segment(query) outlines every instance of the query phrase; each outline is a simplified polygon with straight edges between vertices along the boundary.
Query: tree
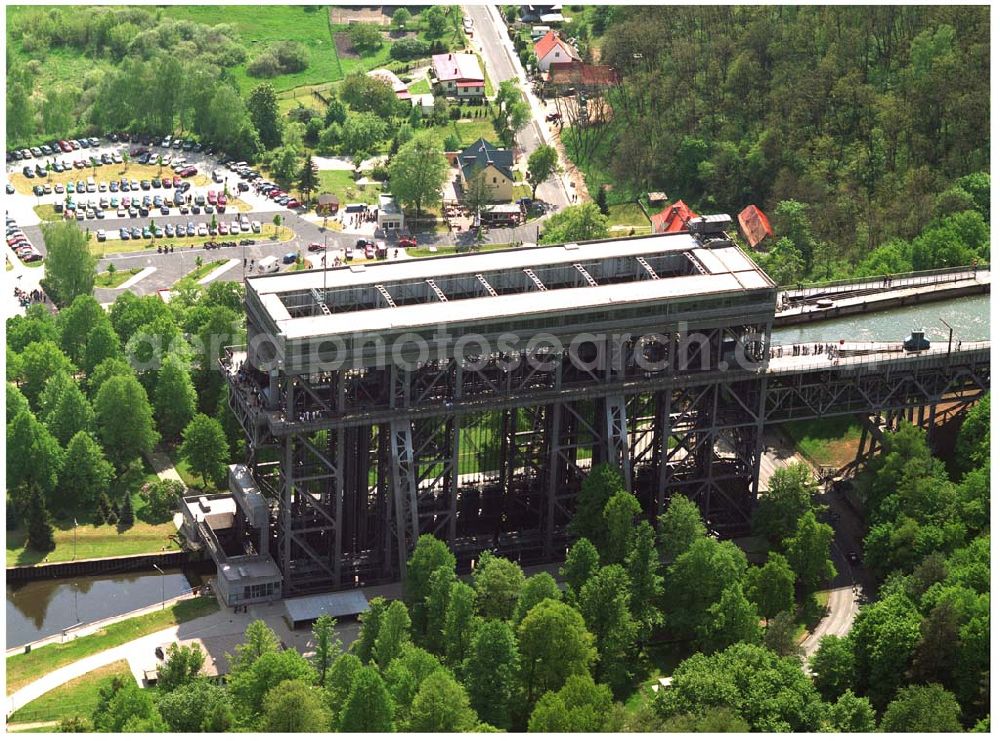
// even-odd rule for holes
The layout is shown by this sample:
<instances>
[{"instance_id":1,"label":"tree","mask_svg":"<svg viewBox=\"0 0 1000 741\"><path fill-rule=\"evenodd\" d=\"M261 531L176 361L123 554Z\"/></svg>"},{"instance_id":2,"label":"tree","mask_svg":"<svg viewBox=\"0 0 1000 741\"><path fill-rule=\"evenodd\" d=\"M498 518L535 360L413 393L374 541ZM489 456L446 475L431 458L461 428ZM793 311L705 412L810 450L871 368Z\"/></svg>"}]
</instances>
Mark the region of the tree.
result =
<instances>
[{"instance_id":1,"label":"tree","mask_svg":"<svg viewBox=\"0 0 1000 741\"><path fill-rule=\"evenodd\" d=\"M280 214L275 214L272 220L272 222L275 227L274 238L277 239L279 231L281 227L283 220Z\"/></svg>"},{"instance_id":2,"label":"tree","mask_svg":"<svg viewBox=\"0 0 1000 741\"><path fill-rule=\"evenodd\" d=\"M672 733L748 733L750 729L749 724L732 709L724 707L709 707L696 713L686 713L673 716L663 719L657 729L661 732Z\"/></svg>"},{"instance_id":3,"label":"tree","mask_svg":"<svg viewBox=\"0 0 1000 741\"><path fill-rule=\"evenodd\" d=\"M399 7L393 12L392 19L392 25L398 29L403 30L412 17L410 13L405 7Z\"/></svg>"},{"instance_id":4,"label":"tree","mask_svg":"<svg viewBox=\"0 0 1000 741\"><path fill-rule=\"evenodd\" d=\"M58 323L60 327L60 347L77 366L81 366L88 334L94 328L101 325L109 325L107 314L97 301L90 295L81 294L75 297L70 305L61 311L58 316Z\"/></svg>"},{"instance_id":5,"label":"tree","mask_svg":"<svg viewBox=\"0 0 1000 741\"><path fill-rule=\"evenodd\" d=\"M164 692L169 692L181 686L195 681L199 674L203 665L205 657L198 645L184 646L174 643L167 649L165 662L159 667L157 687Z\"/></svg>"},{"instance_id":6,"label":"tree","mask_svg":"<svg viewBox=\"0 0 1000 741\"><path fill-rule=\"evenodd\" d=\"M797 643L797 638L800 628L794 613L790 611L783 611L776 614L769 622L764 633L763 644L768 648L780 656L797 656L802 654L802 647Z\"/></svg>"},{"instance_id":7,"label":"tree","mask_svg":"<svg viewBox=\"0 0 1000 741\"><path fill-rule=\"evenodd\" d=\"M475 165L466 180L461 193L462 205L473 214L480 213L493 199L493 192L492 188L485 179L484 170L481 166Z\"/></svg>"},{"instance_id":8,"label":"tree","mask_svg":"<svg viewBox=\"0 0 1000 741\"><path fill-rule=\"evenodd\" d=\"M604 518L604 511L608 502L614 494L625 490L624 480L619 469L609 464L604 463L594 466L584 481L580 492L577 497L576 511L570 524L570 531L576 536L589 539L597 549L599 553L603 551L606 532L606 524Z\"/></svg>"},{"instance_id":9,"label":"tree","mask_svg":"<svg viewBox=\"0 0 1000 741\"><path fill-rule=\"evenodd\" d=\"M390 732L394 730L393 717L393 704L383 679L373 667L362 667L355 672L349 693L339 719L338 729L342 732Z\"/></svg>"},{"instance_id":10,"label":"tree","mask_svg":"<svg viewBox=\"0 0 1000 741\"><path fill-rule=\"evenodd\" d=\"M753 525L756 533L768 538L772 543L777 544L794 533L799 520L805 513L813 510L811 498L815 492L815 481L810 469L805 463L798 463L776 470L769 482L768 491L761 496L753 515Z\"/></svg>"},{"instance_id":11,"label":"tree","mask_svg":"<svg viewBox=\"0 0 1000 741\"><path fill-rule=\"evenodd\" d=\"M270 149L278 146L282 140L282 129L276 94L272 85L267 82L262 82L253 88L247 101L247 111L264 147Z\"/></svg>"},{"instance_id":12,"label":"tree","mask_svg":"<svg viewBox=\"0 0 1000 741\"><path fill-rule=\"evenodd\" d=\"M104 448L110 455L111 460L121 471L131 461L154 446L159 437L154 428L152 411L144 389L134 377L114 376L104 382L97 393L95 404L98 432Z\"/></svg>"},{"instance_id":13,"label":"tree","mask_svg":"<svg viewBox=\"0 0 1000 741\"><path fill-rule=\"evenodd\" d=\"M156 417L161 433L168 439L176 439L192 420L196 410L196 393L189 373L184 362L172 353L167 355L158 372L154 398Z\"/></svg>"},{"instance_id":14,"label":"tree","mask_svg":"<svg viewBox=\"0 0 1000 741\"><path fill-rule=\"evenodd\" d=\"M609 216L609 211L606 188L602 185L597 188L597 189L594 201L603 216Z\"/></svg>"},{"instance_id":15,"label":"tree","mask_svg":"<svg viewBox=\"0 0 1000 741\"><path fill-rule=\"evenodd\" d=\"M836 732L847 733L870 733L875 731L875 712L867 698L857 696L848 689L835 701L830 710L830 724Z\"/></svg>"},{"instance_id":16,"label":"tree","mask_svg":"<svg viewBox=\"0 0 1000 741\"><path fill-rule=\"evenodd\" d=\"M425 602L430 593L430 577L438 569L444 567L454 573L456 562L454 554L450 551L446 543L429 534L424 534L419 537L408 562L403 585L403 596L411 614L415 634L421 636L427 634L427 619Z\"/></svg>"},{"instance_id":17,"label":"tree","mask_svg":"<svg viewBox=\"0 0 1000 741\"><path fill-rule=\"evenodd\" d=\"M597 657L592 634L587 630L583 617L573 608L554 600L545 600L529 611L518 627L517 631L522 658L521 663L522 684L525 690L526 705L530 707L545 692L554 691L561 687L569 676L588 673L591 665Z\"/></svg>"},{"instance_id":18,"label":"tree","mask_svg":"<svg viewBox=\"0 0 1000 741\"><path fill-rule=\"evenodd\" d=\"M179 449L180 455L187 460L192 472L201 476L203 484L207 486L210 479L216 482L222 481L226 474L226 465L228 461L228 445L222 425L215 419L199 412L184 429L182 434L183 442Z\"/></svg>"},{"instance_id":19,"label":"tree","mask_svg":"<svg viewBox=\"0 0 1000 741\"><path fill-rule=\"evenodd\" d=\"M153 523L158 523L167 521L178 507L179 498L185 491L183 483L175 480L158 480L143 486L141 490L147 501L143 519Z\"/></svg>"},{"instance_id":20,"label":"tree","mask_svg":"<svg viewBox=\"0 0 1000 741\"><path fill-rule=\"evenodd\" d=\"M536 199L537 187L560 171L558 153L554 147L544 144L536 148L529 157L527 165L528 170L527 179L532 188L532 200Z\"/></svg>"},{"instance_id":21,"label":"tree","mask_svg":"<svg viewBox=\"0 0 1000 741\"><path fill-rule=\"evenodd\" d=\"M300 192L304 195L305 202L308 201L312 193L318 189L320 184L316 167L311 156L306 156L300 175L298 184Z\"/></svg>"},{"instance_id":22,"label":"tree","mask_svg":"<svg viewBox=\"0 0 1000 741\"><path fill-rule=\"evenodd\" d=\"M658 607L663 593L663 579L659 572L659 559L655 544L655 533L651 525L646 521L642 521L636 527L631 539L631 543L625 563L630 585L630 611L638 623L638 640L643 641L648 639L654 629L663 623L663 616Z\"/></svg>"},{"instance_id":23,"label":"tree","mask_svg":"<svg viewBox=\"0 0 1000 741\"><path fill-rule=\"evenodd\" d=\"M602 684L595 684L590 675L582 674L569 677L564 685L557 692L551 691L540 698L531 714L528 724L528 731L534 733L556 732L567 733L583 732L596 733L604 730L604 723L612 708L612 694L610 689Z\"/></svg>"},{"instance_id":24,"label":"tree","mask_svg":"<svg viewBox=\"0 0 1000 741\"><path fill-rule=\"evenodd\" d=\"M403 646L410 638L410 631L411 623L409 614L404 603L394 599L388 606L381 618L379 630L374 646L374 658L380 669L385 669L389 664L399 653Z\"/></svg>"},{"instance_id":25,"label":"tree","mask_svg":"<svg viewBox=\"0 0 1000 741\"><path fill-rule=\"evenodd\" d=\"M604 548L602 552L603 561L607 563L622 563L627 555L631 541L636 519L641 513L641 506L635 496L625 491L616 492L608 501L603 511L605 537L604 542Z\"/></svg>"},{"instance_id":26,"label":"tree","mask_svg":"<svg viewBox=\"0 0 1000 741\"><path fill-rule=\"evenodd\" d=\"M794 610L794 589L795 575L786 558L777 552L773 551L768 554L768 559L763 566L749 569L747 573L747 597L756 604L761 615L768 621L779 613Z\"/></svg>"},{"instance_id":27,"label":"tree","mask_svg":"<svg viewBox=\"0 0 1000 741\"><path fill-rule=\"evenodd\" d=\"M394 658L383 672L383 677L393 701L395 712L394 717L397 728L404 730L408 729L413 702L423 682L432 674L444 668L440 660L435 656L424 649L415 646L411 643L405 643L398 656Z\"/></svg>"},{"instance_id":28,"label":"tree","mask_svg":"<svg viewBox=\"0 0 1000 741\"><path fill-rule=\"evenodd\" d=\"M626 571L622 566L616 564L603 567L582 586L578 597L579 609L587 628L594 636L598 659L597 674L599 679L609 684L616 693L624 690L629 684L637 653L636 639L638 627L629 610L631 585Z\"/></svg>"},{"instance_id":29,"label":"tree","mask_svg":"<svg viewBox=\"0 0 1000 741\"><path fill-rule=\"evenodd\" d=\"M387 121L397 115L401 109L401 105L391 84L383 78L368 75L359 70L347 74L339 88L339 98L355 112L372 114L383 124L382 135L375 140L384 138L387 127Z\"/></svg>"},{"instance_id":30,"label":"tree","mask_svg":"<svg viewBox=\"0 0 1000 741\"><path fill-rule=\"evenodd\" d=\"M607 217L600 213L599 208L592 202L567 207L550 218L546 223L545 229L541 236L541 243L546 244L556 244L604 239L609 236Z\"/></svg>"},{"instance_id":31,"label":"tree","mask_svg":"<svg viewBox=\"0 0 1000 741\"><path fill-rule=\"evenodd\" d=\"M761 642L761 632L756 607L747 600L739 583L734 583L724 588L719 600L708 609L707 621L700 626L700 645L705 653L716 652L736 643L756 644Z\"/></svg>"},{"instance_id":32,"label":"tree","mask_svg":"<svg viewBox=\"0 0 1000 741\"><path fill-rule=\"evenodd\" d=\"M457 582L452 585L445 622L444 635L444 644L446 648L446 661L450 667L459 667L465 659L473 636L480 621L476 614L476 591L471 587L463 582Z\"/></svg>"},{"instance_id":33,"label":"tree","mask_svg":"<svg viewBox=\"0 0 1000 741\"><path fill-rule=\"evenodd\" d=\"M506 621L490 620L481 623L476 629L462 672L472 706L483 721L500 728L509 728L517 701L520 660L517 642L513 630Z\"/></svg>"},{"instance_id":34,"label":"tree","mask_svg":"<svg viewBox=\"0 0 1000 741\"><path fill-rule=\"evenodd\" d=\"M853 687L858 693L868 696L876 710L885 708L902 682L910 665L914 650L920 638L920 616L913 604L902 594L893 593L876 602L862 607L851 630L849 644L852 650L855 673Z\"/></svg>"},{"instance_id":35,"label":"tree","mask_svg":"<svg viewBox=\"0 0 1000 741\"><path fill-rule=\"evenodd\" d=\"M569 550L564 563L560 570L561 575L573 593L578 593L583 584L599 569L599 555L597 550L588 538L580 537Z\"/></svg>"},{"instance_id":36,"label":"tree","mask_svg":"<svg viewBox=\"0 0 1000 741\"><path fill-rule=\"evenodd\" d=\"M438 655L443 655L445 649L444 644L444 630L448 607L451 595L451 588L457 580L453 569L447 566L441 566L432 573L429 585L429 592L424 604L427 621L426 639L425 644L429 650Z\"/></svg>"},{"instance_id":37,"label":"tree","mask_svg":"<svg viewBox=\"0 0 1000 741\"><path fill-rule=\"evenodd\" d=\"M421 14L427 28L427 36L430 38L439 38L444 34L447 27L447 18L444 9L439 6L431 6L423 10Z\"/></svg>"},{"instance_id":38,"label":"tree","mask_svg":"<svg viewBox=\"0 0 1000 741\"><path fill-rule=\"evenodd\" d=\"M425 132L415 136L400 147L389 168L389 176L394 195L402 202L412 206L416 211L416 217L420 219L422 206L429 201L438 201L441 196L441 190L448 177L448 164L441 149L432 132Z\"/></svg>"},{"instance_id":39,"label":"tree","mask_svg":"<svg viewBox=\"0 0 1000 741\"><path fill-rule=\"evenodd\" d=\"M155 706L152 694L139 687L130 677L123 677L113 680L100 691L100 698L93 716L95 730L105 732L161 732L166 730L166 725Z\"/></svg>"},{"instance_id":40,"label":"tree","mask_svg":"<svg viewBox=\"0 0 1000 741\"><path fill-rule=\"evenodd\" d=\"M966 472L983 465L989 461L990 453L990 395L986 394L966 415L959 432L955 447L955 459L958 470Z\"/></svg>"},{"instance_id":41,"label":"tree","mask_svg":"<svg viewBox=\"0 0 1000 741\"><path fill-rule=\"evenodd\" d=\"M685 496L677 494L671 497L667 508L659 518L659 546L664 559L668 564L673 562L678 556L686 551L696 540L705 536L707 532L697 505Z\"/></svg>"},{"instance_id":42,"label":"tree","mask_svg":"<svg viewBox=\"0 0 1000 741\"><path fill-rule=\"evenodd\" d=\"M75 369L69 359L53 342L45 340L29 343L20 354L21 376L23 380L20 388L22 392L32 406L36 407L42 390L50 378L60 375L73 375Z\"/></svg>"},{"instance_id":43,"label":"tree","mask_svg":"<svg viewBox=\"0 0 1000 741\"><path fill-rule=\"evenodd\" d=\"M804 263L805 273L811 273L818 245L813 233L812 224L807 212L808 206L800 202L792 200L785 200L778 203L773 210L774 231L777 239L788 238L802 256Z\"/></svg>"},{"instance_id":44,"label":"tree","mask_svg":"<svg viewBox=\"0 0 1000 741\"><path fill-rule=\"evenodd\" d=\"M525 579L523 572L519 565L505 558L495 556L485 551L480 557L473 572L473 582L476 592L477 611L483 618L512 619Z\"/></svg>"},{"instance_id":45,"label":"tree","mask_svg":"<svg viewBox=\"0 0 1000 741\"><path fill-rule=\"evenodd\" d=\"M559 600L562 596L555 579L547 572L539 572L523 582L514 611L512 619L514 626L518 625L530 609L545 599Z\"/></svg>"},{"instance_id":46,"label":"tree","mask_svg":"<svg viewBox=\"0 0 1000 741\"><path fill-rule=\"evenodd\" d=\"M836 571L830 558L830 549L834 535L832 527L824 523L819 523L812 512L808 512L799 519L794 535L784 541L789 564L794 571L799 582L807 592L812 592L824 582L834 578Z\"/></svg>"},{"instance_id":47,"label":"tree","mask_svg":"<svg viewBox=\"0 0 1000 741\"><path fill-rule=\"evenodd\" d=\"M47 553L55 548L54 533L50 518L41 489L37 484L33 484L28 495L28 504L25 518L27 525L27 534L26 549L41 553Z\"/></svg>"},{"instance_id":48,"label":"tree","mask_svg":"<svg viewBox=\"0 0 1000 741\"><path fill-rule=\"evenodd\" d=\"M244 643L235 646L236 656L226 655L230 668L230 675L236 675L249 671L255 662L264 655L277 653L279 649L279 641L277 636L271 628L263 621L258 619L251 622L244 632Z\"/></svg>"},{"instance_id":49,"label":"tree","mask_svg":"<svg viewBox=\"0 0 1000 741\"><path fill-rule=\"evenodd\" d=\"M385 139L388 129L386 122L376 112L365 111L357 113L350 113L341 128L341 148L343 153L354 157L358 163L371 155L379 142Z\"/></svg>"},{"instance_id":50,"label":"tree","mask_svg":"<svg viewBox=\"0 0 1000 741\"><path fill-rule=\"evenodd\" d=\"M362 662L357 656L351 653L343 653L333 661L327 672L325 685L327 689L329 704L335 718L339 718L350 692L354 676L362 667Z\"/></svg>"},{"instance_id":51,"label":"tree","mask_svg":"<svg viewBox=\"0 0 1000 741\"><path fill-rule=\"evenodd\" d=\"M469 731L478 721L475 712L469 707L469 699L464 688L444 669L440 669L424 680L412 703L409 726L411 731L444 733Z\"/></svg>"},{"instance_id":52,"label":"tree","mask_svg":"<svg viewBox=\"0 0 1000 741\"><path fill-rule=\"evenodd\" d=\"M710 656L699 653L683 661L674 671L671 687L657 695L653 703L658 715L667 718L688 714L699 715L713 708L724 706L732 709L756 732L806 732L819 730L826 708L796 658L782 658L760 646L739 643Z\"/></svg>"},{"instance_id":53,"label":"tree","mask_svg":"<svg viewBox=\"0 0 1000 741\"><path fill-rule=\"evenodd\" d=\"M381 31L378 26L372 23L352 23L349 28L349 33L353 49L360 55L365 56L371 54L377 51L383 46L383 39Z\"/></svg>"},{"instance_id":54,"label":"tree","mask_svg":"<svg viewBox=\"0 0 1000 741\"><path fill-rule=\"evenodd\" d=\"M316 688L299 679L282 681L267 693L264 698L263 717L263 731L270 732L301 733L327 732L331 730L332 715Z\"/></svg>"},{"instance_id":55,"label":"tree","mask_svg":"<svg viewBox=\"0 0 1000 741\"><path fill-rule=\"evenodd\" d=\"M682 635L693 635L699 626L707 621L709 608L720 600L725 589L742 581L747 565L746 556L732 542L721 542L708 537L697 540L669 567L665 582L665 595L684 594L686 599L669 604L666 617L668 626Z\"/></svg>"},{"instance_id":56,"label":"tree","mask_svg":"<svg viewBox=\"0 0 1000 741\"><path fill-rule=\"evenodd\" d=\"M94 288L96 259L89 251L87 235L77 227L76 222L64 221L46 222L41 226L46 249L45 277L41 281L42 288L55 304L60 307L68 307L77 296L89 296Z\"/></svg>"},{"instance_id":57,"label":"tree","mask_svg":"<svg viewBox=\"0 0 1000 741\"><path fill-rule=\"evenodd\" d=\"M267 652L255 660L248 668L229 675L227 685L239 710L238 715L256 720L264 709L264 700L269 691L285 680L299 680L307 684L315 684L316 674L309 662L294 649L290 649L280 652Z\"/></svg>"},{"instance_id":58,"label":"tree","mask_svg":"<svg viewBox=\"0 0 1000 741\"><path fill-rule=\"evenodd\" d=\"M913 685L900 689L895 698L887 707L883 716L880 728L881 732L934 733L958 733L964 730L959 720L960 708L953 694L937 683L926 686Z\"/></svg>"},{"instance_id":59,"label":"tree","mask_svg":"<svg viewBox=\"0 0 1000 741\"><path fill-rule=\"evenodd\" d=\"M374 659L374 646L380 630L383 615L388 606L388 602L383 597L375 597L369 601L368 609L358 617L361 624L358 639L352 644L351 649L365 665Z\"/></svg>"},{"instance_id":60,"label":"tree","mask_svg":"<svg viewBox=\"0 0 1000 741\"><path fill-rule=\"evenodd\" d=\"M325 686L328 669L334 661L337 655L341 653L342 647L340 639L335 637L336 620L324 612L315 621L312 629L313 641L315 646L312 661L319 677L319 683Z\"/></svg>"},{"instance_id":61,"label":"tree","mask_svg":"<svg viewBox=\"0 0 1000 741\"><path fill-rule=\"evenodd\" d=\"M118 337L110 323L104 322L93 328L86 336L86 346L84 351L82 368L89 377L93 375L97 367L104 361L111 358L123 359L122 352Z\"/></svg>"},{"instance_id":62,"label":"tree","mask_svg":"<svg viewBox=\"0 0 1000 741\"><path fill-rule=\"evenodd\" d=\"M95 415L91 405L79 387L74 381L70 381L69 385L59 393L54 405L46 412L44 422L60 444L65 446L73 436L79 432L91 432L94 428Z\"/></svg>"},{"instance_id":63,"label":"tree","mask_svg":"<svg viewBox=\"0 0 1000 741\"><path fill-rule=\"evenodd\" d=\"M48 501L52 501L65 460L64 452L49 431L28 411L22 411L7 425L7 486L8 492L26 493L36 487Z\"/></svg>"},{"instance_id":64,"label":"tree","mask_svg":"<svg viewBox=\"0 0 1000 741\"><path fill-rule=\"evenodd\" d=\"M224 732L231 729L235 724L235 718L231 706L232 700L225 688L201 678L162 695L157 702L157 708L170 731L177 733L216 732Z\"/></svg>"}]
</instances>

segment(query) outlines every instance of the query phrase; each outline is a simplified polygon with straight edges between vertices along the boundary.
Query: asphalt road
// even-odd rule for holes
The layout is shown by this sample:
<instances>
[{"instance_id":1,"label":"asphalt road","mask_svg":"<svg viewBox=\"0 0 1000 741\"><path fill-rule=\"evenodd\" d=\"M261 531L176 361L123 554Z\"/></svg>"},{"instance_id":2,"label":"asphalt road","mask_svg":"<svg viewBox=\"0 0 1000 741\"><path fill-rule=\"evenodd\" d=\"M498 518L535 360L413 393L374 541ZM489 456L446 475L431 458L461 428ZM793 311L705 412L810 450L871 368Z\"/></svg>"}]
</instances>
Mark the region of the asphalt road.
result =
<instances>
[{"instance_id":1,"label":"asphalt road","mask_svg":"<svg viewBox=\"0 0 1000 741\"><path fill-rule=\"evenodd\" d=\"M481 50L487 73L497 87L502 80L517 79L532 109L532 121L515 136L518 146L525 157L547 141L544 133L547 129L543 107L533 94L525 72L513 49L513 44L507 35L506 26L495 5L470 5L464 7L466 14L473 19L473 38ZM555 177L540 185L537 191L537 198L554 205L559 209L569 205L570 201L563 179Z\"/></svg>"}]
</instances>

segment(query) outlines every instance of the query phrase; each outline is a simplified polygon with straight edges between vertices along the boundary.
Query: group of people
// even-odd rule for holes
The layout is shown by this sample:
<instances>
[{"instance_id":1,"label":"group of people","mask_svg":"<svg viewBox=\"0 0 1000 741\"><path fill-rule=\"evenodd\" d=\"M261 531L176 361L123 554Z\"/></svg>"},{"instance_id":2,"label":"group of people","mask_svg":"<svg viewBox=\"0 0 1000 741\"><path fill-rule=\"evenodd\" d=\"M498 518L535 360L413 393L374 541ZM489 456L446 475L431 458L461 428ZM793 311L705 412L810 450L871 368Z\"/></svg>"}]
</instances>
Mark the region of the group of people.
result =
<instances>
[{"instance_id":1,"label":"group of people","mask_svg":"<svg viewBox=\"0 0 1000 741\"><path fill-rule=\"evenodd\" d=\"M161 246L163 247L157 246L157 254L165 254L174 252L174 245L168 246Z\"/></svg>"},{"instance_id":2,"label":"group of people","mask_svg":"<svg viewBox=\"0 0 1000 741\"><path fill-rule=\"evenodd\" d=\"M364 223L377 222L378 216L378 209L367 209L359 213L345 214L345 219L348 220L350 226L354 228L359 228Z\"/></svg>"},{"instance_id":3,"label":"group of people","mask_svg":"<svg viewBox=\"0 0 1000 741\"><path fill-rule=\"evenodd\" d=\"M790 346L790 354L793 356L804 356L825 354L828 359L834 359L839 356L838 348L835 343L814 343L810 344L794 344ZM771 359L783 357L784 346L771 347L770 354Z\"/></svg>"},{"instance_id":4,"label":"group of people","mask_svg":"<svg viewBox=\"0 0 1000 741\"><path fill-rule=\"evenodd\" d=\"M15 286L14 293L19 302L22 307L26 307L34 303L47 303L49 300L45 293L40 289L34 289L27 291Z\"/></svg>"}]
</instances>

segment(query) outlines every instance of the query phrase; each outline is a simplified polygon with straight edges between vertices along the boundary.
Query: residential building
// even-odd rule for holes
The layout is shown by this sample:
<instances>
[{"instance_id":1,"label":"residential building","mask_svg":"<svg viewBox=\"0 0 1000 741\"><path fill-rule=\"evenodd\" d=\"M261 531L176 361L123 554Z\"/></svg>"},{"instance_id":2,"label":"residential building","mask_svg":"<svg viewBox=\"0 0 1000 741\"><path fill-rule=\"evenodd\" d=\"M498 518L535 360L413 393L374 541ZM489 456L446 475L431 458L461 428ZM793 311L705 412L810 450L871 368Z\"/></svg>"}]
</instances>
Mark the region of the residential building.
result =
<instances>
[{"instance_id":1,"label":"residential building","mask_svg":"<svg viewBox=\"0 0 1000 741\"><path fill-rule=\"evenodd\" d=\"M464 187L474 177L482 177L491 192L491 200L495 202L510 202L513 197L514 173L514 155L512 151L498 148L482 138L457 155L457 164L461 172L461 180Z\"/></svg>"},{"instance_id":2,"label":"residential building","mask_svg":"<svg viewBox=\"0 0 1000 741\"><path fill-rule=\"evenodd\" d=\"M566 20L561 12L562 4L553 4L549 5L521 5L521 21L525 23L560 23Z\"/></svg>"},{"instance_id":3,"label":"residential building","mask_svg":"<svg viewBox=\"0 0 1000 741\"><path fill-rule=\"evenodd\" d=\"M557 63L573 61L582 61L575 48L562 38L554 31L550 31L535 43L534 48L538 69L543 72L548 72L550 65L555 62Z\"/></svg>"},{"instance_id":4,"label":"residential building","mask_svg":"<svg viewBox=\"0 0 1000 741\"><path fill-rule=\"evenodd\" d=\"M387 69L376 69L368 72L369 76L384 81L392 87L398 99L407 101L411 100L411 95L407 88L406 84L395 74Z\"/></svg>"},{"instance_id":5,"label":"residential building","mask_svg":"<svg viewBox=\"0 0 1000 741\"><path fill-rule=\"evenodd\" d=\"M433 74L432 83L440 93L450 97L455 97L462 100L483 98L485 94L485 78L477 56L469 53L446 53L432 56L432 64Z\"/></svg>"},{"instance_id":6,"label":"residential building","mask_svg":"<svg viewBox=\"0 0 1000 741\"><path fill-rule=\"evenodd\" d=\"M651 217L653 234L672 233L686 231L688 222L697 216L683 201L679 200Z\"/></svg>"},{"instance_id":7,"label":"residential building","mask_svg":"<svg viewBox=\"0 0 1000 741\"><path fill-rule=\"evenodd\" d=\"M752 250L756 248L769 237L773 237L774 233L767 217L756 205L749 205L740 212L737 218L742 233Z\"/></svg>"}]
</instances>

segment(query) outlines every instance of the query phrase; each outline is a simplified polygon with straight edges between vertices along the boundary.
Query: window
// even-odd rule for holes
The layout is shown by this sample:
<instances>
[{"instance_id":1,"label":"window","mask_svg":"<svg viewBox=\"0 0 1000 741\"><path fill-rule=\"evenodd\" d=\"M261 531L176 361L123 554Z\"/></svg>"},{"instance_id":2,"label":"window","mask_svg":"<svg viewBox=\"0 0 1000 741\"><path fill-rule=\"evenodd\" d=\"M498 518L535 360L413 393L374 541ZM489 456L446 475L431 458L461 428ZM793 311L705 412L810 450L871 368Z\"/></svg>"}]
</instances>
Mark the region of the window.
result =
<instances>
[{"instance_id":1,"label":"window","mask_svg":"<svg viewBox=\"0 0 1000 741\"><path fill-rule=\"evenodd\" d=\"M496 184L497 182L497 178L495 177L493 177L493 183Z\"/></svg>"}]
</instances>

